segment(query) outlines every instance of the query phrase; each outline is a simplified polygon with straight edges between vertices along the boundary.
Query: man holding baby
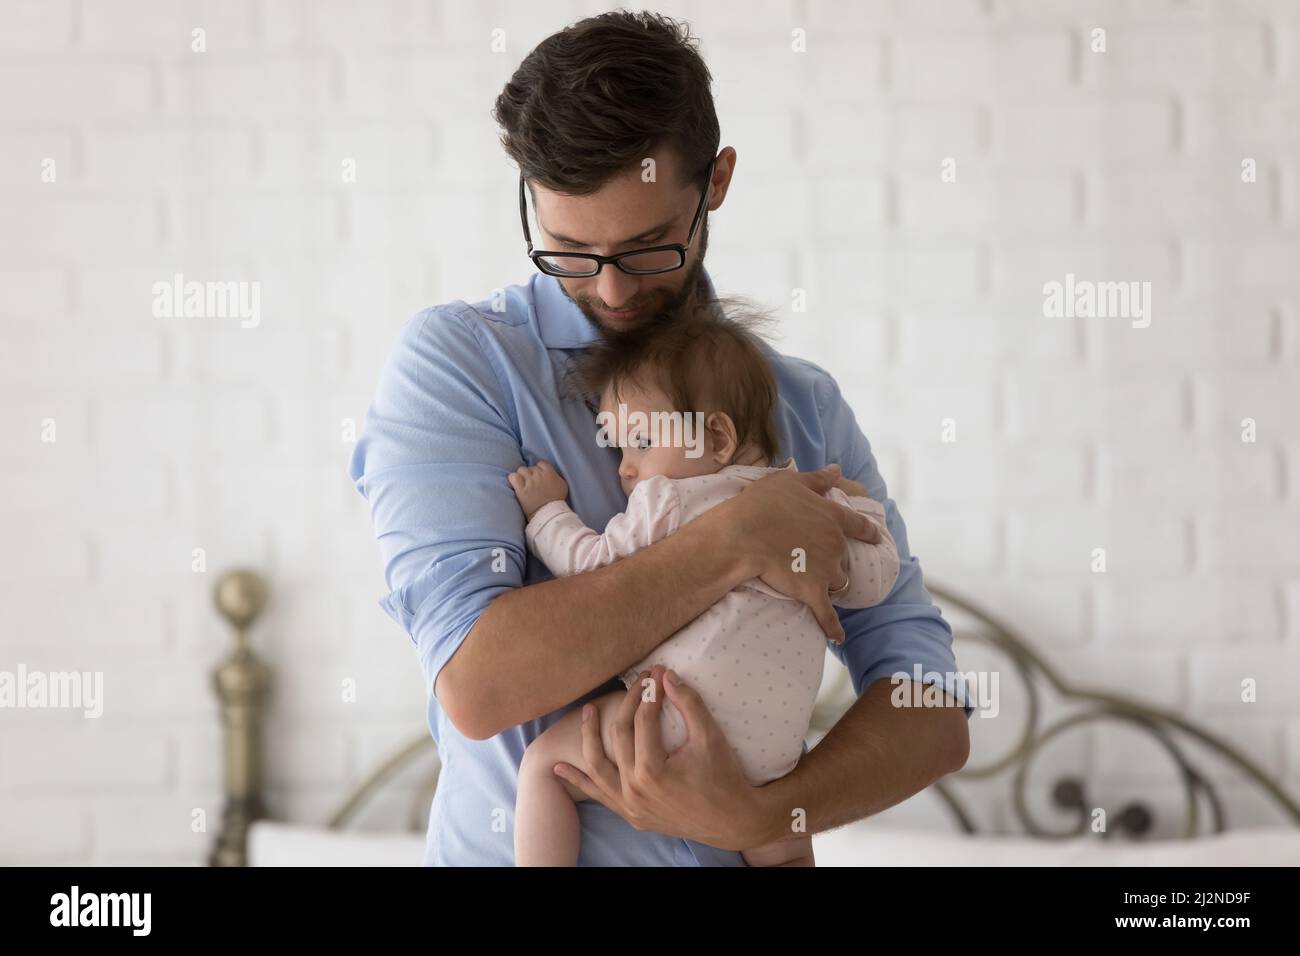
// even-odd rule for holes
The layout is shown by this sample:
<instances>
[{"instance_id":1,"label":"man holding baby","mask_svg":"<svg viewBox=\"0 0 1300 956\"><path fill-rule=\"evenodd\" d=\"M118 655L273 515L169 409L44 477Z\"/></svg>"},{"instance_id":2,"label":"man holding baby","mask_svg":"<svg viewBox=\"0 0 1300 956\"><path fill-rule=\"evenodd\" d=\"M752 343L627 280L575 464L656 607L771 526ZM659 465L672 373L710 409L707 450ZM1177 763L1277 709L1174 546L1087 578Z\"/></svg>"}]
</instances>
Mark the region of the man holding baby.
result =
<instances>
[{"instance_id":1,"label":"man holding baby","mask_svg":"<svg viewBox=\"0 0 1300 956\"><path fill-rule=\"evenodd\" d=\"M583 20L546 39L526 57L495 103L504 146L519 168L522 227L536 270L529 280L476 305L458 301L423 310L406 324L387 362L352 461L351 475L370 505L391 591L381 604L411 635L430 691L427 719L443 764L428 827L427 865L513 865L516 782L525 751L546 729L615 689L625 696L607 720L582 720L581 760L554 769L577 796L583 865L746 865L742 850L806 837L869 816L907 798L965 764L970 710L945 693L946 707L896 708L889 702L895 673L956 674L951 630L932 602L872 452L832 376L809 362L773 353L774 423L781 457L798 465L761 478L649 546L581 574L555 578L525 545L525 517L508 477L542 462L559 471L576 521L598 532L629 507L620 449L597 442L596 409L565 390L566 372L594 344L633 349L650 324L717 298L704 267L709 214L721 208L734 177L737 153L722 147L707 68L683 25L653 14L618 11ZM822 741L781 778L754 787L699 693L662 666L626 689L616 679L735 590L753 581L804 606L851 677L858 700ZM832 598L845 585L850 542L880 543L880 527L830 496L831 488L878 502L900 559L897 578L884 601L858 609L836 608ZM666 754L659 729L666 699L686 723L686 743Z\"/></svg>"}]
</instances>

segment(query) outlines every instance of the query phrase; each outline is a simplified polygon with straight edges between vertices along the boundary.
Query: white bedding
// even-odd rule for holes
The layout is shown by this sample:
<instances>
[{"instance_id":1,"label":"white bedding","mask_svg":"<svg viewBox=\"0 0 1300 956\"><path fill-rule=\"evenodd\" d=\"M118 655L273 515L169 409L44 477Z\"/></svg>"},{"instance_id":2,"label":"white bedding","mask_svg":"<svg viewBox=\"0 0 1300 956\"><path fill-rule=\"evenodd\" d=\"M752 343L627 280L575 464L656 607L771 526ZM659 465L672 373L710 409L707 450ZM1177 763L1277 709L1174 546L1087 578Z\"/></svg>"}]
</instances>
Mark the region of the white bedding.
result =
<instances>
[{"instance_id":1,"label":"white bedding","mask_svg":"<svg viewBox=\"0 0 1300 956\"><path fill-rule=\"evenodd\" d=\"M1252 866L1300 866L1300 828L1243 829L1189 840L1168 840L1137 843L1105 840L1095 837L1058 841L992 836L966 837L926 831L879 827L862 824L813 837L818 866L895 865L941 866Z\"/></svg>"},{"instance_id":2,"label":"white bedding","mask_svg":"<svg viewBox=\"0 0 1300 956\"><path fill-rule=\"evenodd\" d=\"M973 837L860 823L813 837L818 866L904 865L1079 866L1300 866L1300 828L1244 829L1196 839L1138 843L1103 842L1098 838L1053 842L1017 837ZM419 866L424 848L423 835L333 831L316 827L261 821L250 829L249 852L251 866Z\"/></svg>"}]
</instances>

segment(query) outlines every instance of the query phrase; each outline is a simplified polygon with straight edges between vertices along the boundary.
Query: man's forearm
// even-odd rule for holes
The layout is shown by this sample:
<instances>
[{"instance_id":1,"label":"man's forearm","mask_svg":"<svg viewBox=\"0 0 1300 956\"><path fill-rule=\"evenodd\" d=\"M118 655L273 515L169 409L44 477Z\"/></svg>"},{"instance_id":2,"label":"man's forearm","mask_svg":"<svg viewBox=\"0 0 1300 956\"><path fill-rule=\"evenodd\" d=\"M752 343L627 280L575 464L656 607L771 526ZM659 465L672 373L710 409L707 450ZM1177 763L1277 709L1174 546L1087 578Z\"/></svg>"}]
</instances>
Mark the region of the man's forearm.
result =
<instances>
[{"instance_id":1,"label":"man's forearm","mask_svg":"<svg viewBox=\"0 0 1300 956\"><path fill-rule=\"evenodd\" d=\"M965 713L945 692L945 707L895 707L890 700L895 686L886 678L870 685L818 745L806 754L793 772L759 789L762 819L756 822L760 843L806 835L792 831L793 812L802 809L808 835L842 826L892 807L964 765L968 754L969 740Z\"/></svg>"},{"instance_id":2,"label":"man's forearm","mask_svg":"<svg viewBox=\"0 0 1300 956\"><path fill-rule=\"evenodd\" d=\"M560 708L632 665L753 574L735 547L727 545L725 502L663 540L605 568L512 590L493 601L437 678L438 697L460 730L479 739Z\"/></svg>"}]
</instances>

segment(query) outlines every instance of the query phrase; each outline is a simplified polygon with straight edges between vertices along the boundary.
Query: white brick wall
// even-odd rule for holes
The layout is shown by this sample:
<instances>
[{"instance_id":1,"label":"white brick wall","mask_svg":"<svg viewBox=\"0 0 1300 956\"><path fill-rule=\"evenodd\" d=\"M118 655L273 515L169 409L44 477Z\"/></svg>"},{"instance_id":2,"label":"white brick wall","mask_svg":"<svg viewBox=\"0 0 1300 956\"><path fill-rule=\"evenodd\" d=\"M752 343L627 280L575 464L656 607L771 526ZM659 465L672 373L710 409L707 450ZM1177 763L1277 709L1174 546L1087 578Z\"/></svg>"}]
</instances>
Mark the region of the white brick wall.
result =
<instances>
[{"instance_id":1,"label":"white brick wall","mask_svg":"<svg viewBox=\"0 0 1300 956\"><path fill-rule=\"evenodd\" d=\"M208 674L230 645L210 606L216 573L245 562L267 571L273 600L254 642L276 672L266 777L277 813L318 820L388 745L422 729L423 691L408 639L375 606L384 583L364 504L348 485L341 419L360 421L396 328L419 307L525 279L510 169L488 111L502 83L537 39L604 4L394 0L358 2L7 0L0 7L0 518L0 666L105 671L105 715L97 722L59 711L0 712L0 862L201 863L212 834L191 832L193 809L219 823L219 734ZM709 264L721 290L751 294L783 310L782 346L834 372L872 443L927 575L1015 621L1071 680L1143 696L1206 724L1300 792L1300 474L1300 6L1285 0L1045 2L1041 0L777 0L758 2L662 3L694 22L713 73L725 142L739 149L738 179L714 223ZM1045 776L1081 761L1106 794L1147 773L1160 811L1181 800L1142 741L1088 729L1044 757ZM1154 321L1044 318L1041 285L1065 276L1152 282ZM192 279L262 281L262 320L154 318L151 286L179 272ZM1209 765L1241 822L1271 822L1258 798ZM946 824L925 797L888 812L890 821ZM995 794L979 794L988 818L1010 824ZM1259 681L1259 703L1239 702L1241 678ZM977 750L1004 730L976 720ZM808 312L790 312L791 289L807 291ZM1092 548L1106 548L1107 573L1090 571ZM507 53L489 52L492 29L506 30ZM207 549L207 574L190 570L194 547ZM1240 441L1242 418L1257 421L1258 442ZM1089 50L1093 28L1107 29L1106 53ZM1240 181L1244 157L1257 161L1258 182ZM956 160L957 183L940 182L940 163ZM793 29L806 30L807 53L790 52ZM193 28L206 29L207 52L191 52ZM356 160L357 182L340 182L343 159ZM940 441L943 419L956 420L958 441ZM340 700L343 680L357 681L357 703Z\"/></svg>"}]
</instances>

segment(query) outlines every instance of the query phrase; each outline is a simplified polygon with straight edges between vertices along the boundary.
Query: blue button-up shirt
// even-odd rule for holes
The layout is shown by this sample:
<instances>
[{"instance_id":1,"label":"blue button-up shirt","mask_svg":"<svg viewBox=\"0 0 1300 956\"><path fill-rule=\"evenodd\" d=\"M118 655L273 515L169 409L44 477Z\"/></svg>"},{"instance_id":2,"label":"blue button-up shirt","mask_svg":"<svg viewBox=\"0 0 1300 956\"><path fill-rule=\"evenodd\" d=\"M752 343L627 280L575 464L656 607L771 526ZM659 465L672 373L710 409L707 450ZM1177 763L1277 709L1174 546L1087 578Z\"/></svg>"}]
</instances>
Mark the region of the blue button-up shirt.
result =
<instances>
[{"instance_id":1,"label":"blue button-up shirt","mask_svg":"<svg viewBox=\"0 0 1300 956\"><path fill-rule=\"evenodd\" d=\"M390 592L380 603L413 640L430 693L426 718L443 764L429 819L426 865L512 865L516 774L526 746L572 707L622 685L612 681L571 705L478 742L459 733L433 694L436 677L494 599L510 590L547 579L551 574L526 550L523 515L506 476L525 463L552 461L568 482L572 507L588 526L599 529L626 506L617 473L621 451L594 443L596 417L584 402L561 394L567 357L599 337L598 330L564 294L555 278L538 273L476 305L457 301L424 310L408 321L387 361L350 466L351 478L370 505ZM847 640L830 650L849 668L855 692L894 674L955 674L951 630L923 586L921 568L909 551L904 524L879 472L871 449L832 376L813 363L768 351L780 394L775 414L782 455L807 471L835 462L885 506L888 527L897 543L902 567L889 599L872 608L839 611ZM636 829L594 800L580 803L581 865L744 865L741 854Z\"/></svg>"}]
</instances>

